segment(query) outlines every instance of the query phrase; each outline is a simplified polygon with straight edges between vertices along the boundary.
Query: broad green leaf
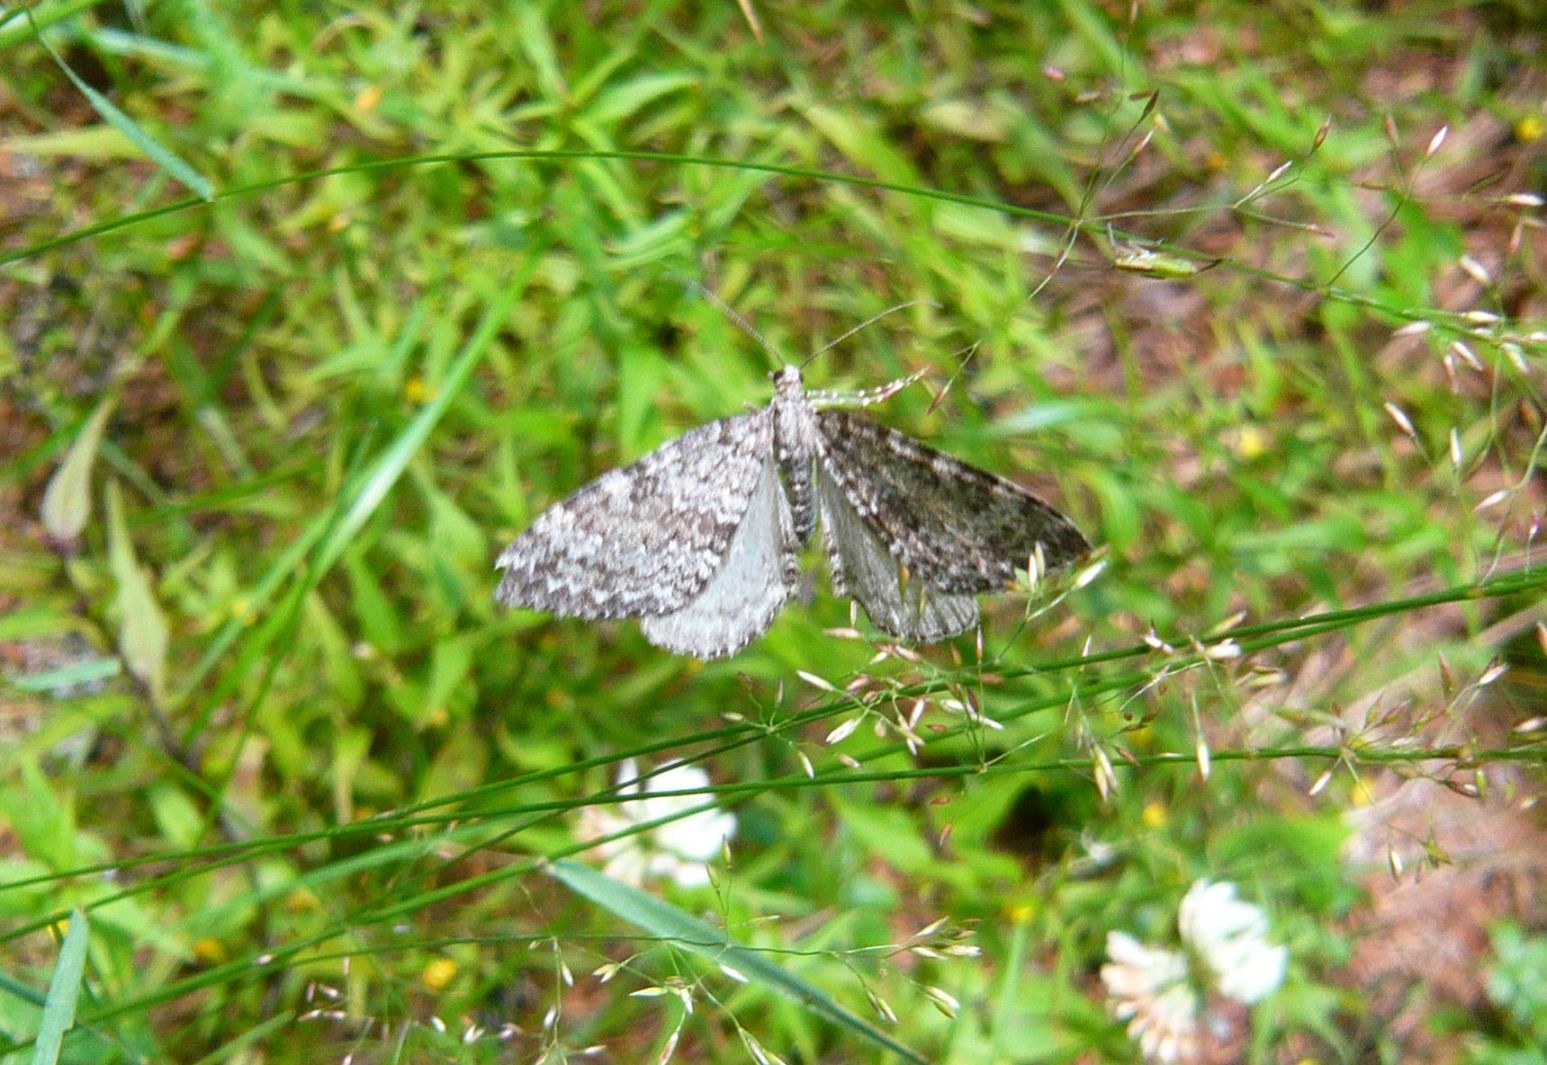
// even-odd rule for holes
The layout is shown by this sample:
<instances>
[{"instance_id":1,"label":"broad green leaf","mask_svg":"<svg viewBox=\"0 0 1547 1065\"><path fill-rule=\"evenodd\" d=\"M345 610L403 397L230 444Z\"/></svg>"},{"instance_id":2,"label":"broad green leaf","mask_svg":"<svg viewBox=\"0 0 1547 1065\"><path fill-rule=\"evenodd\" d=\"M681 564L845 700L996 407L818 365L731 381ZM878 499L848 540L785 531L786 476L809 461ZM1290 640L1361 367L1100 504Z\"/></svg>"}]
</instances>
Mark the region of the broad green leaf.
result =
<instances>
[{"instance_id":1,"label":"broad green leaf","mask_svg":"<svg viewBox=\"0 0 1547 1065\"><path fill-rule=\"evenodd\" d=\"M110 565L118 586L118 605L120 616L119 646L126 668L159 700L164 691L166 658L169 640L167 624L146 571L136 560L122 509L121 497L116 482L109 482L108 491Z\"/></svg>"},{"instance_id":2,"label":"broad green leaf","mask_svg":"<svg viewBox=\"0 0 1547 1065\"><path fill-rule=\"evenodd\" d=\"M912 185L920 184L920 177L911 161L900 153L875 126L855 112L841 110L816 103L809 103L799 107L806 120L852 162L867 169L881 180Z\"/></svg>"},{"instance_id":3,"label":"broad green leaf","mask_svg":"<svg viewBox=\"0 0 1547 1065\"><path fill-rule=\"evenodd\" d=\"M90 477L95 458L114 400L110 398L102 401L85 423L62 463L49 482L42 504L41 518L46 532L58 543L68 545L76 542L90 519L91 509Z\"/></svg>"},{"instance_id":4,"label":"broad green leaf","mask_svg":"<svg viewBox=\"0 0 1547 1065\"><path fill-rule=\"evenodd\" d=\"M542 5L526 2L514 4L514 9L504 17L512 17L511 36L533 67L537 82L545 98L555 101L567 99L568 91L553 38Z\"/></svg>"},{"instance_id":5,"label":"broad green leaf","mask_svg":"<svg viewBox=\"0 0 1547 1065\"><path fill-rule=\"evenodd\" d=\"M181 787L169 780L162 780L151 786L148 793L150 809L163 836L174 846L185 849L197 846L204 827L204 818L190 797Z\"/></svg>"},{"instance_id":6,"label":"broad green leaf","mask_svg":"<svg viewBox=\"0 0 1547 1065\"><path fill-rule=\"evenodd\" d=\"M8 10L0 11L0 49L5 49L36 36L41 29L72 18L81 12L97 6L100 0L65 0L65 2L40 5L37 10L22 10L22 4L6 4ZM23 15L27 18L11 21L13 17Z\"/></svg>"},{"instance_id":7,"label":"broad green leaf","mask_svg":"<svg viewBox=\"0 0 1547 1065\"><path fill-rule=\"evenodd\" d=\"M63 605L52 603L34 603L20 606L0 616L0 642L27 639L42 636L55 636L79 630L79 620Z\"/></svg>"},{"instance_id":8,"label":"broad green leaf","mask_svg":"<svg viewBox=\"0 0 1547 1065\"><path fill-rule=\"evenodd\" d=\"M900 807L870 803L845 801L835 800L845 829L853 835L865 849L905 874L924 874L935 860L934 854L922 836L917 820Z\"/></svg>"},{"instance_id":9,"label":"broad green leaf","mask_svg":"<svg viewBox=\"0 0 1547 1065\"><path fill-rule=\"evenodd\" d=\"M694 85L699 80L696 75L679 73L675 74L652 74L637 78L608 89L600 94L587 110L588 117L601 124L614 124L630 117L636 112L658 98Z\"/></svg>"},{"instance_id":10,"label":"broad green leaf","mask_svg":"<svg viewBox=\"0 0 1547 1065\"><path fill-rule=\"evenodd\" d=\"M73 793L55 789L35 759L26 759L9 768L8 786L0 791L0 812L12 837L19 843L22 854L55 869L69 868L78 861L78 827L73 806Z\"/></svg>"},{"instance_id":11,"label":"broad green leaf","mask_svg":"<svg viewBox=\"0 0 1547 1065\"><path fill-rule=\"evenodd\" d=\"M83 977L89 927L86 913L75 909L71 914L55 970L49 984L32 1059L34 1065L53 1065L58 1061L64 1035L73 1026Z\"/></svg>"},{"instance_id":12,"label":"broad green leaf","mask_svg":"<svg viewBox=\"0 0 1547 1065\"><path fill-rule=\"evenodd\" d=\"M455 708L456 696L463 690L473 666L476 651L483 644L478 634L464 634L438 640L431 651L431 664L416 722L421 724L456 716ZM461 699L464 706L471 700Z\"/></svg>"},{"instance_id":13,"label":"broad green leaf","mask_svg":"<svg viewBox=\"0 0 1547 1065\"><path fill-rule=\"evenodd\" d=\"M923 106L919 114L920 122L956 136L982 142L1000 143L1006 140L1012 117L1001 102L989 100L954 100L946 99Z\"/></svg>"},{"instance_id":14,"label":"broad green leaf","mask_svg":"<svg viewBox=\"0 0 1547 1065\"><path fill-rule=\"evenodd\" d=\"M91 684L118 675L122 667L120 659L109 657L93 657L41 672L7 676L6 682L21 692L49 693Z\"/></svg>"},{"instance_id":15,"label":"broad green leaf","mask_svg":"<svg viewBox=\"0 0 1547 1065\"><path fill-rule=\"evenodd\" d=\"M81 128L0 138L0 150L12 153L33 155L44 158L67 157L97 161L139 158L140 153L137 147L118 130L104 123Z\"/></svg>"}]
</instances>

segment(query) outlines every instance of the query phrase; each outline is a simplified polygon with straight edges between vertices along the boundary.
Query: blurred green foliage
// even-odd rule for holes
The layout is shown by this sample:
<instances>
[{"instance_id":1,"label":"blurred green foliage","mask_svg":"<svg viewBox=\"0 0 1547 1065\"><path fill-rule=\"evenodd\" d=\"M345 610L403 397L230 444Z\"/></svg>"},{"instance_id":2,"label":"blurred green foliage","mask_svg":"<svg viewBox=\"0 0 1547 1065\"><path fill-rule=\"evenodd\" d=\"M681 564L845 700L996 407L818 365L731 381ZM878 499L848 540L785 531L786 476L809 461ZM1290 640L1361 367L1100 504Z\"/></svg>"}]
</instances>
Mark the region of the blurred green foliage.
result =
<instances>
[{"instance_id":1,"label":"blurred green foliage","mask_svg":"<svg viewBox=\"0 0 1547 1065\"><path fill-rule=\"evenodd\" d=\"M1234 1031L1246 1060L1369 1060L1402 1050L1347 970L1346 927L1379 863L1348 861L1351 819L1403 774L1540 787L1540 688L1539 620L1543 332L1541 15L1518 5L1200 5L991 4L623 5L114 5L49 1L0 11L0 383L0 632L7 668L0 711L0 1058L27 1060L56 950L48 930L76 907L92 917L84 990L60 1060L558 1060L599 1044L617 1060L899 1060L855 1015L924 1061L1131 1060L1096 979L1107 932L1171 936L1177 899L1198 876L1233 880L1267 909L1292 958L1289 982ZM815 387L869 387L924 367L929 376L873 414L1047 495L1104 547L1105 570L1089 585L987 599L983 642L893 653L819 579L747 653L706 666L656 652L630 623L595 624L494 610L492 559L545 505L696 424L766 402L770 368L821 351L806 372ZM703 761L741 826L711 889L650 885L663 906L630 925L624 892L596 907L544 873L585 848L580 811L617 800L612 766L628 755ZM784 998L769 973L725 974L680 933L707 921L811 996ZM39 522L57 469L86 524L68 545ZM743 334L700 286L751 323L769 350Z\"/></svg>"}]
</instances>

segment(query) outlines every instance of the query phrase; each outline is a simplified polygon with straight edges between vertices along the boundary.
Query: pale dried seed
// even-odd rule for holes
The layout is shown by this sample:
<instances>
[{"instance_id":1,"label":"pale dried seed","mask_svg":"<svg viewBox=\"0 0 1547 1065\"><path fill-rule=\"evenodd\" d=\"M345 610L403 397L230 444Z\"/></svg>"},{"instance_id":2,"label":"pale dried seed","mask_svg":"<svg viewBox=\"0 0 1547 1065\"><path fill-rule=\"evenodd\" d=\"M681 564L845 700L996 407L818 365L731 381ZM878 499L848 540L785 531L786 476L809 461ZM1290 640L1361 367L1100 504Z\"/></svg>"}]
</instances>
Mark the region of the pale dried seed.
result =
<instances>
[{"instance_id":1,"label":"pale dried seed","mask_svg":"<svg viewBox=\"0 0 1547 1065\"><path fill-rule=\"evenodd\" d=\"M1478 687L1488 686L1496 681L1507 672L1508 667L1505 663L1493 662L1479 678L1477 682Z\"/></svg>"},{"instance_id":2,"label":"pale dried seed","mask_svg":"<svg viewBox=\"0 0 1547 1065\"><path fill-rule=\"evenodd\" d=\"M839 689L824 678L812 673L802 670L796 670L796 675L809 684L823 691L833 694L840 694Z\"/></svg>"},{"instance_id":3,"label":"pale dried seed","mask_svg":"<svg viewBox=\"0 0 1547 1065\"><path fill-rule=\"evenodd\" d=\"M1479 284L1485 286L1492 283L1491 275L1485 266L1471 255L1467 254L1460 257L1458 264L1462 270L1473 280Z\"/></svg>"},{"instance_id":4,"label":"pale dried seed","mask_svg":"<svg viewBox=\"0 0 1547 1065\"><path fill-rule=\"evenodd\" d=\"M862 717L856 716L847 719L828 733L824 741L828 745L835 745L847 738L858 728L862 721Z\"/></svg>"},{"instance_id":5,"label":"pale dried seed","mask_svg":"<svg viewBox=\"0 0 1547 1065\"><path fill-rule=\"evenodd\" d=\"M1481 372L1486 368L1483 363L1470 346L1459 340L1451 342L1450 350L1454 353L1474 371Z\"/></svg>"},{"instance_id":6,"label":"pale dried seed","mask_svg":"<svg viewBox=\"0 0 1547 1065\"><path fill-rule=\"evenodd\" d=\"M1413 424L1407 414L1395 404L1389 401L1384 404L1384 409L1402 432L1410 438L1416 439L1416 433Z\"/></svg>"}]
</instances>

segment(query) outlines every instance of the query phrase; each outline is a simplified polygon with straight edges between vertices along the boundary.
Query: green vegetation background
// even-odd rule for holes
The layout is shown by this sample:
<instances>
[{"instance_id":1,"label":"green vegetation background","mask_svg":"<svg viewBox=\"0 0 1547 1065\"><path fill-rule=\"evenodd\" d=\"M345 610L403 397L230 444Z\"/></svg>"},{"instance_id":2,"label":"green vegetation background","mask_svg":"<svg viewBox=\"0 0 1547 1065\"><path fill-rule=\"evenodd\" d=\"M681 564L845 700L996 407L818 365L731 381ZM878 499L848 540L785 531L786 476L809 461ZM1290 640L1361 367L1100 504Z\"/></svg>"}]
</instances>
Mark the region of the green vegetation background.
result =
<instances>
[{"instance_id":1,"label":"green vegetation background","mask_svg":"<svg viewBox=\"0 0 1547 1065\"><path fill-rule=\"evenodd\" d=\"M1504 1055L1529 1046L1532 939L1509 931L1514 970L1487 982L1489 921L1541 922L1539 901L1482 906L1460 981L1376 933L1382 895L1450 855L1423 815L1449 801L1513 828L1466 862L1535 866L1543 678L1537 523L1544 355L1542 14L1530 4L748 4L121 5L49 1L0 9L0 647L0 1057L29 1060L45 1008L76 1010L59 1061L559 1061L599 1045L609 1061L1126 1061L1137 1052L1103 1009L1098 972L1107 931L1173 937L1175 902L1196 877L1231 879L1268 910L1293 959L1284 989L1228 1026L1218 1060L1391 1060L1428 1050ZM749 651L705 666L651 649L632 624L590 624L493 609L493 556L547 504L694 425L766 401L772 361L699 288L740 313L790 362L905 302L809 365L816 387L866 387L926 369L876 417L1046 494L1103 546L1106 570L1049 607L1018 593L988 600L983 643L889 653L819 581ZM741 827L712 888L632 894L570 864L581 808L610 801L615 763L700 760ZM70 911L87 944L65 992L47 991Z\"/></svg>"}]
</instances>

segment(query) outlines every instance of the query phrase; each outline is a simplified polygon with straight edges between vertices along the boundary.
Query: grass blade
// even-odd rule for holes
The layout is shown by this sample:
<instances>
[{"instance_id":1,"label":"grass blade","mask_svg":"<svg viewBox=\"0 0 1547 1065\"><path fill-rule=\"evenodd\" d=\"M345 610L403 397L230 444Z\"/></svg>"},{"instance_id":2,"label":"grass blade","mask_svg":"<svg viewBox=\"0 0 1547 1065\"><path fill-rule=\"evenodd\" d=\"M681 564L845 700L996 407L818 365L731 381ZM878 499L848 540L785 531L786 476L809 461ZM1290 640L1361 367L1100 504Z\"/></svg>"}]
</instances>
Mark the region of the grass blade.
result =
<instances>
[{"instance_id":1,"label":"grass blade","mask_svg":"<svg viewBox=\"0 0 1547 1065\"><path fill-rule=\"evenodd\" d=\"M76 74L40 32L36 36L72 83L85 97L100 117L125 137L167 174L188 188L205 201L212 201L216 195L211 182L167 147L158 141L138 123Z\"/></svg>"},{"instance_id":2,"label":"grass blade","mask_svg":"<svg viewBox=\"0 0 1547 1065\"><path fill-rule=\"evenodd\" d=\"M76 1009L82 982L88 937L88 919L79 909L72 911L55 970L51 979L43 1007L40 1025L32 1057L33 1065L53 1065L57 1062L65 1033L74 1025Z\"/></svg>"},{"instance_id":3,"label":"grass blade","mask_svg":"<svg viewBox=\"0 0 1547 1065\"><path fill-rule=\"evenodd\" d=\"M826 992L784 968L769 961L764 954L733 944L724 933L662 900L602 874L581 863L569 860L554 861L550 872L572 890L653 935L663 937L718 964L728 965L753 981L759 982L818 1014L911 1062L923 1063L928 1060L838 1004Z\"/></svg>"},{"instance_id":4,"label":"grass blade","mask_svg":"<svg viewBox=\"0 0 1547 1065\"><path fill-rule=\"evenodd\" d=\"M491 304L436 391L436 395L372 464L351 491L311 522L248 595L255 610L267 604L296 572L296 567L315 549L306 577L314 586L341 556L350 539L372 515L479 366L525 288L535 255L525 271L511 281ZM215 633L178 697L187 698L200 689L217 662L248 629L242 621L232 620ZM206 705L205 715L227 691L222 684ZM188 734L194 736L203 725L202 716ZM255 640L267 631L271 640L276 630L260 630ZM415 328L421 319L417 313L410 316Z\"/></svg>"}]
</instances>

